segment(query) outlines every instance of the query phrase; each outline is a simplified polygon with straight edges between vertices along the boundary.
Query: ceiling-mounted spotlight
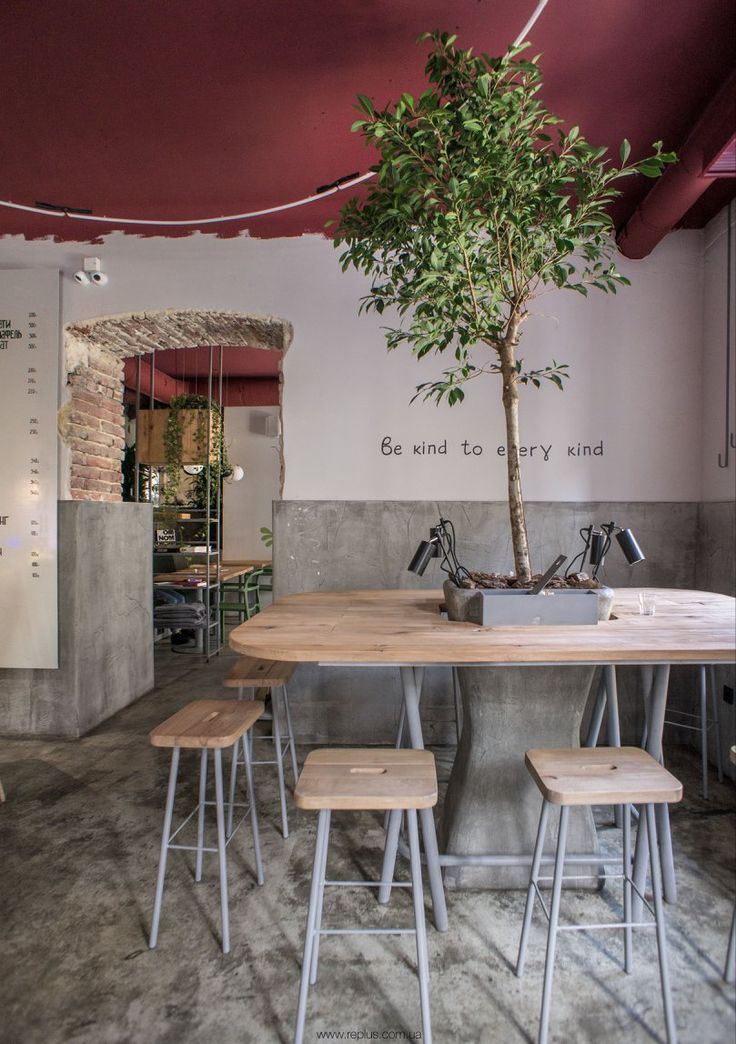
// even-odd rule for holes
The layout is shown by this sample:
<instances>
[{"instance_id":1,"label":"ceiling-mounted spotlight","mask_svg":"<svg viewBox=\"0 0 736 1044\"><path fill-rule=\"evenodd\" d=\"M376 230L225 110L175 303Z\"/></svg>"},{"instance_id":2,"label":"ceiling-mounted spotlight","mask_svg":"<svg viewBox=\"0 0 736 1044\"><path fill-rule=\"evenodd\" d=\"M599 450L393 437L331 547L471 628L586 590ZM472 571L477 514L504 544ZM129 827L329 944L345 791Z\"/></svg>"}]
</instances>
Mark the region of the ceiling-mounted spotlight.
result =
<instances>
[{"instance_id":1,"label":"ceiling-mounted spotlight","mask_svg":"<svg viewBox=\"0 0 736 1044\"><path fill-rule=\"evenodd\" d=\"M83 269L74 273L74 279L79 285L88 286L92 283L99 286L105 286L108 282L108 276L101 269L101 259L94 257L85 257L83 263Z\"/></svg>"}]
</instances>

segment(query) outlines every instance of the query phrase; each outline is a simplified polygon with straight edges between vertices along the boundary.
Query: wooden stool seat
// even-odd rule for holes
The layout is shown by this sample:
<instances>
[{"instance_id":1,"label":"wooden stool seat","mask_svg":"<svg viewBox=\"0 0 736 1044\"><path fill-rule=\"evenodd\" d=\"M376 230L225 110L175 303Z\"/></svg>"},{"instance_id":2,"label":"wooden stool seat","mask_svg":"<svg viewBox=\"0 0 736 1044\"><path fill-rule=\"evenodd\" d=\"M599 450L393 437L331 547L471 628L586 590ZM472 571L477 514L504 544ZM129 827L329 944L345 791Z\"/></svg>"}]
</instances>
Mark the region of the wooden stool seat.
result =
<instances>
[{"instance_id":1,"label":"wooden stool seat","mask_svg":"<svg viewBox=\"0 0 736 1044\"><path fill-rule=\"evenodd\" d=\"M200 749L205 748L223 748L232 747L251 727L264 711L264 705L261 701L199 700L190 703L151 731L149 735L151 744L156 747L174 747Z\"/></svg>"},{"instance_id":2,"label":"wooden stool seat","mask_svg":"<svg viewBox=\"0 0 736 1044\"><path fill-rule=\"evenodd\" d=\"M223 683L226 687L235 688L271 688L288 684L297 664L244 656L240 656L227 675Z\"/></svg>"},{"instance_id":3,"label":"wooden stool seat","mask_svg":"<svg viewBox=\"0 0 736 1044\"><path fill-rule=\"evenodd\" d=\"M631 747L609 748L583 748L529 750L525 756L526 765L546 801L558 805L587 805L657 804L681 801L683 791L682 784L649 754L640 748Z\"/></svg>"},{"instance_id":4,"label":"wooden stool seat","mask_svg":"<svg viewBox=\"0 0 736 1044\"><path fill-rule=\"evenodd\" d=\"M437 801L437 781L434 757L430 751L409 749L322 749L310 753L305 761L295 792L296 807L309 810L390 810L421 809L433 807Z\"/></svg>"}]
</instances>

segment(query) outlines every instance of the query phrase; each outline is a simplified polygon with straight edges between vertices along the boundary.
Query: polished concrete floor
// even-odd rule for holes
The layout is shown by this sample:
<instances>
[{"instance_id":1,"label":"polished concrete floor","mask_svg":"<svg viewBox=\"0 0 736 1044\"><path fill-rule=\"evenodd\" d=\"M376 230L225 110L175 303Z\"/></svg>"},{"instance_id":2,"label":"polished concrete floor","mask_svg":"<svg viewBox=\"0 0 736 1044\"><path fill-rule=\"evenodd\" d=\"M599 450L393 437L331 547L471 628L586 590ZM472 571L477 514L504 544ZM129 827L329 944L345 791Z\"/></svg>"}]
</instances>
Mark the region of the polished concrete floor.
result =
<instances>
[{"instance_id":1,"label":"polished concrete floor","mask_svg":"<svg viewBox=\"0 0 736 1044\"><path fill-rule=\"evenodd\" d=\"M289 1041L292 1036L316 817L291 810L291 837L283 842L278 829L278 800L272 769L260 768L257 781L267 883L257 888L249 834L245 825L230 850L231 954L220 953L216 856L209 856L202 883L194 885L191 853L172 853L158 949L147 946L168 764L167 753L148 746L147 731L192 697L218 696L229 653L206 666L191 656L157 650L157 689L79 742L0 741L0 773L8 798L0 808L0 934L3 958L0 973L0 1040L5 1044L126 1044L244 1044ZM676 906L667 908L671 967L680 1040L699 1044L734 1041L734 990L720 979L733 900L736 809L733 784L711 782L711 801L699 798L698 759L688 751L668 750L669 765L685 781L686 799L674 812L673 829L680 895ZM541 917L535 919L527 970L521 981L512 974L524 901L522 893L449 892L449 932L429 931L434 1036L437 1042L521 1042L535 1039L544 955ZM635 938L635 975L623 974L621 933L566 934L559 945L552 1019L553 1041L644 1043L664 1039L654 933L648 930ZM322 945L319 980L310 997L307 1040L421 1039L412 938L330 937ZM378 876L382 835L380 816L336 816L330 871L336 876ZM378 907L368 890L340 894L326 904L325 919L386 925L411 921L410 896L399 891L389 908ZM568 894L564 906L570 917L617 915L619 894L613 883L598 896ZM192 806L196 784L195 754L182 755L184 778L178 797L181 810ZM601 810L602 844L615 849L619 837ZM447 776L453 751L436 751L441 774Z\"/></svg>"}]
</instances>

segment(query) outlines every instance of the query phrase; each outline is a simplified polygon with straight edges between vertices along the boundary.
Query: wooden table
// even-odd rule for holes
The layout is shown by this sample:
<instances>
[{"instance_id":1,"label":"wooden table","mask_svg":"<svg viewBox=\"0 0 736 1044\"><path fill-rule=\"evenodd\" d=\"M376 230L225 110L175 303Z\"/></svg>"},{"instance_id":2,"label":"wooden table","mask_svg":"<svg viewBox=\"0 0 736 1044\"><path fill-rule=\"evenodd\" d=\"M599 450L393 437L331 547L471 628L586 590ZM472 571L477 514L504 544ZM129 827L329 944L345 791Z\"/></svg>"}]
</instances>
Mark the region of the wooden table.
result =
<instances>
[{"instance_id":1,"label":"wooden table","mask_svg":"<svg viewBox=\"0 0 736 1044\"><path fill-rule=\"evenodd\" d=\"M440 591L360 591L307 593L288 596L232 631L229 643L237 652L270 659L331 665L392 666L400 668L410 739L414 748L423 748L419 703L423 668L435 664L496 667L567 666L609 664L650 665L653 679L648 701L648 751L659 759L670 664L731 663L736 647L735 599L702 591L655 590L656 616L639 615L637 588L617 590L612 620L593 626L483 628L469 623L450 622L439 617ZM442 881L430 873L435 920L440 929L446 925ZM670 899L675 895L672 861L664 869ZM667 845L668 821L660 831ZM545 736L539 735L539 745L543 747Z\"/></svg>"},{"instance_id":2,"label":"wooden table","mask_svg":"<svg viewBox=\"0 0 736 1044\"><path fill-rule=\"evenodd\" d=\"M207 576L206 567L190 567L170 573L154 574L154 583L166 583L177 585L196 587L206 586ZM247 563L222 563L219 569L214 567L210 569L210 585L221 584L252 573L256 568L262 568L259 564L251 562ZM197 579L201 583L194 583Z\"/></svg>"}]
</instances>

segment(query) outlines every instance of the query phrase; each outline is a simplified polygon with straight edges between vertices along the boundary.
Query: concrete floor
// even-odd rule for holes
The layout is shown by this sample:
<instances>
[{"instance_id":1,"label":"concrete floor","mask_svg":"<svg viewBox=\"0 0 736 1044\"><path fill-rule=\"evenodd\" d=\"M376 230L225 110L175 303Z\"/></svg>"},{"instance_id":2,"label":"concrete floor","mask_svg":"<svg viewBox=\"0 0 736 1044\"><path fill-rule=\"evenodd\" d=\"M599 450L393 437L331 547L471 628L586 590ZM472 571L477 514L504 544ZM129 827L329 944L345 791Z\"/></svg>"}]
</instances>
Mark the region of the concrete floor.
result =
<instances>
[{"instance_id":1,"label":"concrete floor","mask_svg":"<svg viewBox=\"0 0 736 1044\"><path fill-rule=\"evenodd\" d=\"M220 953L216 857L209 855L202 884L194 885L191 853L172 853L158 949L150 951L147 945L169 756L148 746L147 731L191 698L223 695L219 685L230 653L207 665L163 648L156 653L158 686L153 692L78 742L6 741L0 747L0 774L9 798L0 808L2 970L0 974L0 1040L5 1044L72 1042L76 1044L211 1044L290 1041L293 1029L316 817L291 810L292 835L285 843L279 835L277 793L272 769L261 768L257 780L266 880L264 888L255 886L249 833L245 824L230 850L231 954ZM734 990L720 979L734 894L733 864L736 809L733 784L712 782L711 801L700 800L697 758L689 751L668 749L668 764L685 782L686 800L674 811L673 828L680 895L677 907L667 907L671 967L680 1040L705 1044L734 1040ZM435 1041L510 1042L535 1040L544 954L541 917L536 917L525 978L516 980L513 971L524 899L522 893L449 892L449 933L428 932ZM553 1041L644 1043L664 1039L654 932L635 936L635 975L624 976L620 932L564 935L558 951L552 1021ZM421 1039L412 938L331 937L322 944L319 981L310 996L307 1039ZM379 875L381 817L336 815L330 873L347 877ZM326 904L325 917L383 925L411 922L410 898L402 889L386 910L366 891L341 893ZM563 907L574 917L617 914L619 895L614 883L599 896L569 894ZM194 802L196 766L192 755L184 756L178 807L188 810ZM437 750L441 776L447 777L453 751ZM601 832L604 846L616 848L618 833L605 825Z\"/></svg>"}]
</instances>

